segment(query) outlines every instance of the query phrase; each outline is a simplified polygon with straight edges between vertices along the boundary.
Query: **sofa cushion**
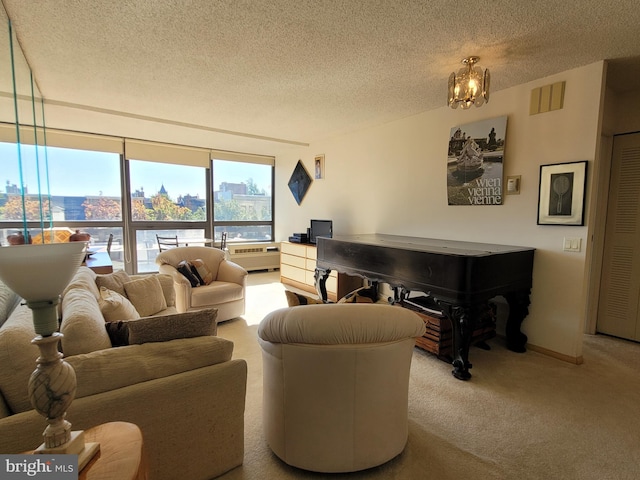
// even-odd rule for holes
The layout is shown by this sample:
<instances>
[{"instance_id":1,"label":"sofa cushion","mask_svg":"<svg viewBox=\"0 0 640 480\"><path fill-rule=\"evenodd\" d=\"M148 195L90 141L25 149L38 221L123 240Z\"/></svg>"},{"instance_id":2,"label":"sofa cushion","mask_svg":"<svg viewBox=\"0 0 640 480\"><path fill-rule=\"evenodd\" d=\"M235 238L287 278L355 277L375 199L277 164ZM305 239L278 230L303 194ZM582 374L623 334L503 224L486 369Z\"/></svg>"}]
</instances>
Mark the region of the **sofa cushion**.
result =
<instances>
[{"instance_id":1,"label":"sofa cushion","mask_svg":"<svg viewBox=\"0 0 640 480\"><path fill-rule=\"evenodd\" d=\"M166 303L167 308L175 307L176 301L176 297L173 278L167 274L155 274L154 276L157 278L162 288Z\"/></svg>"},{"instance_id":2,"label":"sofa cushion","mask_svg":"<svg viewBox=\"0 0 640 480\"><path fill-rule=\"evenodd\" d=\"M131 302L142 317L154 315L168 307L164 295L162 287L158 279L154 274L143 278L138 279L125 283L124 287L127 297Z\"/></svg>"},{"instance_id":3,"label":"sofa cushion","mask_svg":"<svg viewBox=\"0 0 640 480\"><path fill-rule=\"evenodd\" d=\"M32 409L28 396L28 380L36 365L36 360L39 355L39 349L30 342L36 335L34 330L31 310L25 305L20 305L12 313L0 330L0 392L11 412L16 413Z\"/></svg>"},{"instance_id":4,"label":"sofa cushion","mask_svg":"<svg viewBox=\"0 0 640 480\"><path fill-rule=\"evenodd\" d=\"M217 328L216 318L217 314L217 309L206 309L202 310L171 315L146 317L128 321L107 322L105 326L114 347L119 346L152 342L162 342L182 338L188 338L216 334Z\"/></svg>"},{"instance_id":5,"label":"sofa cushion","mask_svg":"<svg viewBox=\"0 0 640 480\"><path fill-rule=\"evenodd\" d=\"M74 288L67 291L62 300L62 321L60 330L63 335L62 342L62 349L65 356L77 355L111 347L111 343L104 326L104 320L97 299L89 290L81 288Z\"/></svg>"},{"instance_id":6,"label":"sofa cushion","mask_svg":"<svg viewBox=\"0 0 640 480\"><path fill-rule=\"evenodd\" d=\"M96 276L95 282L98 288L103 287L116 292L121 295L126 296L124 284L132 280L130 277L124 270L120 270L109 274L102 274Z\"/></svg>"},{"instance_id":7,"label":"sofa cushion","mask_svg":"<svg viewBox=\"0 0 640 480\"><path fill-rule=\"evenodd\" d=\"M17 306L21 298L0 280L0 326L2 326L16 306Z\"/></svg>"},{"instance_id":8,"label":"sofa cushion","mask_svg":"<svg viewBox=\"0 0 640 480\"><path fill-rule=\"evenodd\" d=\"M238 300L242 300L244 292L243 286L234 283L217 281L213 281L211 284L198 287L191 292L191 306L196 308L209 306L212 305L212 299L215 299L215 304L222 304Z\"/></svg>"},{"instance_id":9,"label":"sofa cushion","mask_svg":"<svg viewBox=\"0 0 640 480\"><path fill-rule=\"evenodd\" d=\"M105 321L111 321L135 319L141 318L139 314L131 302L127 298L120 294L105 287L100 287L100 293L99 306Z\"/></svg>"},{"instance_id":10,"label":"sofa cushion","mask_svg":"<svg viewBox=\"0 0 640 480\"><path fill-rule=\"evenodd\" d=\"M194 338L180 339L164 342L156 342L113 348L75 356L67 359L76 372L77 386L76 399L120 388L158 378L162 378L203 367L229 361L233 352L233 342L216 336L203 336Z\"/></svg>"},{"instance_id":11,"label":"sofa cushion","mask_svg":"<svg viewBox=\"0 0 640 480\"><path fill-rule=\"evenodd\" d=\"M64 297L68 291L75 289L84 289L90 292L97 301L100 297L99 289L96 283L96 273L92 270L85 266L80 266L70 283L63 292L62 295Z\"/></svg>"}]
</instances>

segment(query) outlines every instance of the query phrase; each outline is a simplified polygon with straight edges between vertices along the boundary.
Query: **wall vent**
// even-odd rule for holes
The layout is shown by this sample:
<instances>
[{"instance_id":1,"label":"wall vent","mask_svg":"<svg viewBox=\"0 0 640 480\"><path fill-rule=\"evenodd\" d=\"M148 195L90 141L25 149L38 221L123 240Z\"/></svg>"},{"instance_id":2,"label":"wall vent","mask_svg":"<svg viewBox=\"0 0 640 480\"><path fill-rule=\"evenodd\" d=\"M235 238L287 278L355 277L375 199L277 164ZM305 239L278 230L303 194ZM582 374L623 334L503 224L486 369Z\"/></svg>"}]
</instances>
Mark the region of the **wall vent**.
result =
<instances>
[{"instance_id":1,"label":"wall vent","mask_svg":"<svg viewBox=\"0 0 640 480\"><path fill-rule=\"evenodd\" d=\"M564 95L565 91L565 81L562 81L534 89L531 91L530 104L530 115L533 115L561 109L563 108Z\"/></svg>"}]
</instances>

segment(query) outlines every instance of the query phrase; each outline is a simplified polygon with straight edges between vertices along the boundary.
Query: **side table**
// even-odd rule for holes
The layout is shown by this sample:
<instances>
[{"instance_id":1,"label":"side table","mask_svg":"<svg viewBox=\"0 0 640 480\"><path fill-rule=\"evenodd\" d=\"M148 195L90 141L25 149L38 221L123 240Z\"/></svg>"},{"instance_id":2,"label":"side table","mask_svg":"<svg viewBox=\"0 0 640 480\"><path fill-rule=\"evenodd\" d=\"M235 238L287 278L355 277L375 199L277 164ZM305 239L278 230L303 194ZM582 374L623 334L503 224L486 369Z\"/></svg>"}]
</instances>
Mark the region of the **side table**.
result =
<instances>
[{"instance_id":1,"label":"side table","mask_svg":"<svg viewBox=\"0 0 640 480\"><path fill-rule=\"evenodd\" d=\"M101 449L80 473L79 480L147 480L147 467L144 449L142 433L135 424L124 422L110 422L85 430L85 442L98 442Z\"/></svg>"}]
</instances>

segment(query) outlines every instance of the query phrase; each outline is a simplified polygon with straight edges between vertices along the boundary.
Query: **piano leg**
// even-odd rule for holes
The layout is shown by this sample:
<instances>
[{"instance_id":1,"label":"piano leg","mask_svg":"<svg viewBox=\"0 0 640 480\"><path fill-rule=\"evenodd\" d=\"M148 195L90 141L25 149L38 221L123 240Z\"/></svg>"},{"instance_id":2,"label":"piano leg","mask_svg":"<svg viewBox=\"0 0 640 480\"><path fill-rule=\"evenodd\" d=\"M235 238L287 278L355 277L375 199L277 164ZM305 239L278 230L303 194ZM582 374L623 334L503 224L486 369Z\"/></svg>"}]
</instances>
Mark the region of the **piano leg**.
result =
<instances>
[{"instance_id":1,"label":"piano leg","mask_svg":"<svg viewBox=\"0 0 640 480\"><path fill-rule=\"evenodd\" d=\"M329 269L316 268L314 273L314 277L316 290L321 300L326 303L328 299L328 296L326 288L326 282L330 274L331 270Z\"/></svg>"},{"instance_id":2,"label":"piano leg","mask_svg":"<svg viewBox=\"0 0 640 480\"><path fill-rule=\"evenodd\" d=\"M447 318L451 321L453 333L453 359L452 364L454 368L452 372L453 376L461 380L467 380L471 378L471 374L469 370L473 366L468 360L469 351L473 329L473 313L471 308L457 305L453 305L439 300L438 302Z\"/></svg>"},{"instance_id":3,"label":"piano leg","mask_svg":"<svg viewBox=\"0 0 640 480\"><path fill-rule=\"evenodd\" d=\"M507 348L515 352L521 353L526 351L527 336L521 332L521 325L528 313L528 306L530 305L529 290L525 290L503 294L509 305L509 313L505 330Z\"/></svg>"}]
</instances>

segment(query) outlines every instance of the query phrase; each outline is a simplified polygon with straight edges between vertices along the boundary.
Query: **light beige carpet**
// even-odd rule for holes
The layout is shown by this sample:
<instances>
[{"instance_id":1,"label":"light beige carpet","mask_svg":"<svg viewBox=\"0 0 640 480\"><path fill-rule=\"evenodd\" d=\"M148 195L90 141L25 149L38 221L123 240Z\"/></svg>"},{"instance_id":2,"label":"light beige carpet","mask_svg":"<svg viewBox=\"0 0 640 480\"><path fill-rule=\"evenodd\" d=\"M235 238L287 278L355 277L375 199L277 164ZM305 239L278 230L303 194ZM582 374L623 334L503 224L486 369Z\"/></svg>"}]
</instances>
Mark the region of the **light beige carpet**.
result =
<instances>
[{"instance_id":1,"label":"light beige carpet","mask_svg":"<svg viewBox=\"0 0 640 480\"><path fill-rule=\"evenodd\" d=\"M403 453L385 465L358 473L325 475L307 472L287 466L271 453L262 435L262 368L260 348L256 339L257 323L271 310L287 305L277 272L251 274L245 317L220 324L218 334L235 342L234 357L247 359L248 377L245 422L245 464L220 477L225 480L319 478L382 479L517 479L634 480L640 477L640 345L603 336L585 336L584 365L572 365L535 352L519 354L508 351L499 337L490 341L491 352L472 348L470 356L473 378L466 383L452 377L450 365L419 349L415 349L411 371L409 406L409 440Z\"/></svg>"}]
</instances>

